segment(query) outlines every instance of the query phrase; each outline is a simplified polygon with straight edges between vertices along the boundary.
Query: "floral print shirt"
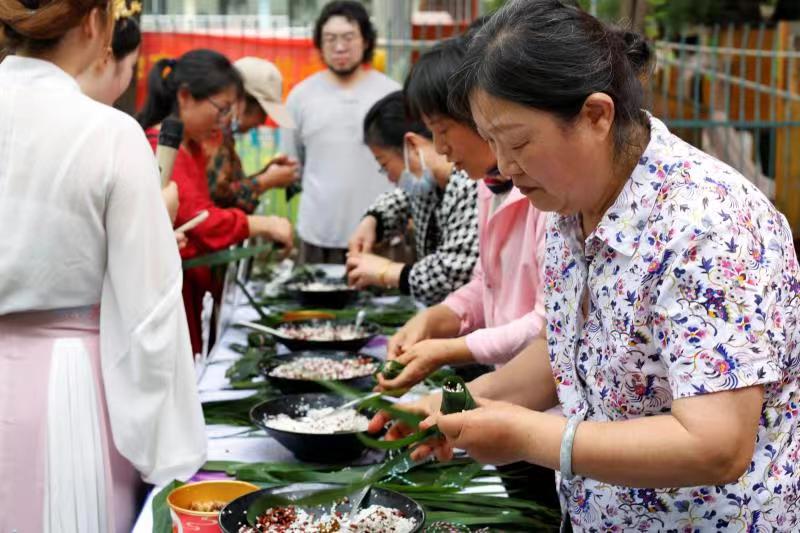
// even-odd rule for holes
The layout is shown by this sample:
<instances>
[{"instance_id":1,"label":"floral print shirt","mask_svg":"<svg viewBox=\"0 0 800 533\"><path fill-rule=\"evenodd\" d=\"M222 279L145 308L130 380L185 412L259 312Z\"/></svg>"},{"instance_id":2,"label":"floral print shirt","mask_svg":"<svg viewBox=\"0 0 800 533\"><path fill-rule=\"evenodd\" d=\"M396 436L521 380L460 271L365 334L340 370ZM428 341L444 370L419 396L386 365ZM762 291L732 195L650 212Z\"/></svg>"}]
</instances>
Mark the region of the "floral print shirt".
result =
<instances>
[{"instance_id":1,"label":"floral print shirt","mask_svg":"<svg viewBox=\"0 0 800 533\"><path fill-rule=\"evenodd\" d=\"M545 265L545 285L549 351L560 402L566 416L577 415L591 421L613 421L670 413L672 400L757 385L766 387L753 461L739 481L723 486L664 489L627 488L578 476L561 489L562 504L568 510L575 531L800 531L800 310L800 274L788 223L759 190L740 174L671 134L661 122L651 117L651 141L630 178L595 230L584 241L578 216L550 217ZM588 314L581 313L581 300L587 301Z\"/></svg>"},{"instance_id":2,"label":"floral print shirt","mask_svg":"<svg viewBox=\"0 0 800 533\"><path fill-rule=\"evenodd\" d=\"M254 213L258 206L263 189L258 182L258 175L248 177L244 172L241 161L237 152L234 137L230 132L225 132L217 142L209 142L204 147L208 156L208 165L206 171L209 189L212 199L216 205L226 208L236 207L248 214Z\"/></svg>"}]
</instances>

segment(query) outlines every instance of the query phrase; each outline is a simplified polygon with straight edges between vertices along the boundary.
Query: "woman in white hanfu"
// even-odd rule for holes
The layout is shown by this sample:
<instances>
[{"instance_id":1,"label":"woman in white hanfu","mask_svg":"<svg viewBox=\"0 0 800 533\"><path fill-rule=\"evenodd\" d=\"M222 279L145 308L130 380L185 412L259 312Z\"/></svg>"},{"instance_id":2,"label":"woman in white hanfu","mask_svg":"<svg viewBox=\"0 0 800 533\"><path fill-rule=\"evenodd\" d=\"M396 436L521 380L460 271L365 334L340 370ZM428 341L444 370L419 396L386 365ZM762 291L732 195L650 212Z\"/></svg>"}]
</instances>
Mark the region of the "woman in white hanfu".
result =
<instances>
[{"instance_id":1,"label":"woman in white hanfu","mask_svg":"<svg viewBox=\"0 0 800 533\"><path fill-rule=\"evenodd\" d=\"M0 62L0 280L0 532L92 533L131 530L138 478L157 484L192 475L205 461L206 441L181 295L182 271L171 225L160 194L158 173L151 148L135 120L82 94L75 78L107 50L113 21L109 0L3 0L0 4L0 43L16 52Z\"/></svg>"}]
</instances>

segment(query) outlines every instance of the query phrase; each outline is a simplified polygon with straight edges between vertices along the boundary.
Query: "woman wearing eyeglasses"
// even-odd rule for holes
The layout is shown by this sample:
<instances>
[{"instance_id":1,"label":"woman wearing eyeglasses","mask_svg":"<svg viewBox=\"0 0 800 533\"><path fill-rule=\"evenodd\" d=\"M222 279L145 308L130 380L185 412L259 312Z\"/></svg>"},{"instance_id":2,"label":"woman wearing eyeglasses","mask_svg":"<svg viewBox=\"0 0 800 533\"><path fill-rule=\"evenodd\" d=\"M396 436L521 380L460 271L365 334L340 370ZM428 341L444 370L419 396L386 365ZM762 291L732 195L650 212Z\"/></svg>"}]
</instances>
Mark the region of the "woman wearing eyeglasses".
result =
<instances>
[{"instance_id":1,"label":"woman wearing eyeglasses","mask_svg":"<svg viewBox=\"0 0 800 533\"><path fill-rule=\"evenodd\" d=\"M184 139L176 159L172 177L178 188L180 204L174 225L180 226L204 210L209 211L209 218L187 233L187 245L181 249L181 256L186 259L224 249L249 237L263 237L283 245L287 251L292 248L292 228L288 220L279 217L247 215L238 208L217 208L211 199L205 172L207 161L200 144L229 126L233 108L241 95L242 83L241 76L226 57L214 51L201 49L188 52L178 59L164 59L156 63L148 77L148 98L138 118L140 124L145 129L152 146L156 146L160 123L169 115L174 114L184 123ZM201 347L200 316L203 294L213 288L210 270L206 268L196 268L185 271L183 293L194 353L198 353Z\"/></svg>"}]
</instances>

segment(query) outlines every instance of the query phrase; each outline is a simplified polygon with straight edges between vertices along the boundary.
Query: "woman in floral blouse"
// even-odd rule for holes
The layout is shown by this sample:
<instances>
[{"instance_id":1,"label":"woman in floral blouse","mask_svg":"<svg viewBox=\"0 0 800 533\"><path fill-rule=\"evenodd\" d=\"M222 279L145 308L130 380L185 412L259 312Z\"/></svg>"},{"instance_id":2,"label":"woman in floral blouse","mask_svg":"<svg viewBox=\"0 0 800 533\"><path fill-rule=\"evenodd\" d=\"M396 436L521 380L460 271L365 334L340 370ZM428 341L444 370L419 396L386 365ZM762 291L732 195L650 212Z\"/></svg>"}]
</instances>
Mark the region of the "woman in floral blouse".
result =
<instances>
[{"instance_id":1,"label":"woman in floral blouse","mask_svg":"<svg viewBox=\"0 0 800 533\"><path fill-rule=\"evenodd\" d=\"M754 186L734 170L670 134L662 122L642 112L642 90L636 79L636 67L648 54L647 45L636 36L612 30L585 13L554 0L513 1L495 15L473 41L464 64L453 80L455 105L469 106L479 130L495 149L500 169L540 209L557 213L549 220L545 264L546 332L508 365L469 384L480 408L446 417L435 412L436 397L421 401L414 407L432 415L421 426L437 425L447 438L418 448L417 457L433 451L441 458L449 457L453 447L465 449L478 460L499 464L522 460L561 470L561 503L575 531L800 531L800 327L800 273L787 221ZM542 413L560 401L564 416ZM382 414L372 421L372 430L387 420ZM409 430L395 426L389 439Z\"/></svg>"}]
</instances>

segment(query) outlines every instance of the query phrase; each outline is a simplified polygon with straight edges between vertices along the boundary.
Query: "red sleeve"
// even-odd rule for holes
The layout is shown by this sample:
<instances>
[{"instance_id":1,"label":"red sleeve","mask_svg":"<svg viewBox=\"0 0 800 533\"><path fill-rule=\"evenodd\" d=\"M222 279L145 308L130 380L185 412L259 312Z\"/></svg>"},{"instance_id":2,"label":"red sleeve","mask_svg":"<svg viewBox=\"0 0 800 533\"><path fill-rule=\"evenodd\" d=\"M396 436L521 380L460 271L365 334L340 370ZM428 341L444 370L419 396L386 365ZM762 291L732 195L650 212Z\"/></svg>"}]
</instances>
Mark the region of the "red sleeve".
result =
<instances>
[{"instance_id":1,"label":"red sleeve","mask_svg":"<svg viewBox=\"0 0 800 533\"><path fill-rule=\"evenodd\" d=\"M246 213L236 208L223 209L215 206L211 200L206 179L204 160L202 153L193 154L182 147L176 158L172 179L177 184L179 195L179 209L174 223L177 228L204 210L208 210L209 216L205 221L187 233L188 244L181 252L181 256L185 259L224 249L249 237L249 226ZM148 135L151 145L155 151L158 138L154 135Z\"/></svg>"}]
</instances>

